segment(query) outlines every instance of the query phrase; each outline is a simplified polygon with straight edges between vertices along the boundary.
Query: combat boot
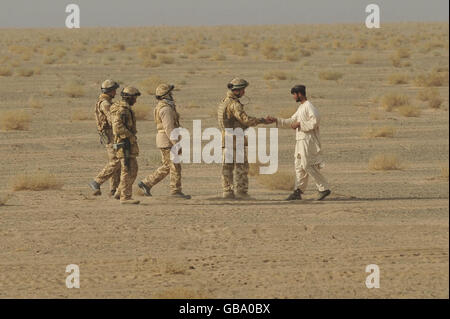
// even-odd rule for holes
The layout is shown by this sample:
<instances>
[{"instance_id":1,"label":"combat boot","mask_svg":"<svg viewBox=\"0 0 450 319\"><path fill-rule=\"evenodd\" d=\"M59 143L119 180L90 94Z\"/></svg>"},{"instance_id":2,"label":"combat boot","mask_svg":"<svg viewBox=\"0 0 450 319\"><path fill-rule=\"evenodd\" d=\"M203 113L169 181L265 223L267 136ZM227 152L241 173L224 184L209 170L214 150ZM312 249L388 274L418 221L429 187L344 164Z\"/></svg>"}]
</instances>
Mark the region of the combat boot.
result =
<instances>
[{"instance_id":1,"label":"combat boot","mask_svg":"<svg viewBox=\"0 0 450 319\"><path fill-rule=\"evenodd\" d=\"M120 197L121 193L119 189L117 189L113 197L114 199L119 200L120 200Z\"/></svg>"},{"instance_id":2,"label":"combat boot","mask_svg":"<svg viewBox=\"0 0 450 319\"><path fill-rule=\"evenodd\" d=\"M95 181L91 181L89 184L89 185L93 190L94 191L93 194L94 196L98 196L101 195L100 184L99 184Z\"/></svg>"},{"instance_id":3,"label":"combat boot","mask_svg":"<svg viewBox=\"0 0 450 319\"><path fill-rule=\"evenodd\" d=\"M301 194L303 194L303 193L300 189L296 189L293 193L288 196L289 197L285 199L289 201L294 200L301 200L302 198Z\"/></svg>"},{"instance_id":4,"label":"combat boot","mask_svg":"<svg viewBox=\"0 0 450 319\"><path fill-rule=\"evenodd\" d=\"M138 187L143 191L144 195L150 197L152 196L151 191L150 193L151 188L149 187L141 181L138 183Z\"/></svg>"},{"instance_id":5,"label":"combat boot","mask_svg":"<svg viewBox=\"0 0 450 319\"><path fill-rule=\"evenodd\" d=\"M131 199L120 200L120 204L133 204L135 205L140 203L140 201L139 200L135 200L130 198Z\"/></svg>"},{"instance_id":6,"label":"combat boot","mask_svg":"<svg viewBox=\"0 0 450 319\"><path fill-rule=\"evenodd\" d=\"M235 197L234 192L224 192L222 198L227 199L234 199Z\"/></svg>"},{"instance_id":7,"label":"combat boot","mask_svg":"<svg viewBox=\"0 0 450 319\"><path fill-rule=\"evenodd\" d=\"M316 200L319 201L323 200L325 198L329 195L331 194L331 190L326 190L324 191L319 191L318 194L319 194Z\"/></svg>"},{"instance_id":8,"label":"combat boot","mask_svg":"<svg viewBox=\"0 0 450 319\"><path fill-rule=\"evenodd\" d=\"M111 189L109 195L111 197L113 197L115 195L116 191L116 189Z\"/></svg>"},{"instance_id":9,"label":"combat boot","mask_svg":"<svg viewBox=\"0 0 450 319\"><path fill-rule=\"evenodd\" d=\"M170 194L170 196L180 198L187 199L191 199L191 196L189 195L187 195L183 193L180 191Z\"/></svg>"}]
</instances>

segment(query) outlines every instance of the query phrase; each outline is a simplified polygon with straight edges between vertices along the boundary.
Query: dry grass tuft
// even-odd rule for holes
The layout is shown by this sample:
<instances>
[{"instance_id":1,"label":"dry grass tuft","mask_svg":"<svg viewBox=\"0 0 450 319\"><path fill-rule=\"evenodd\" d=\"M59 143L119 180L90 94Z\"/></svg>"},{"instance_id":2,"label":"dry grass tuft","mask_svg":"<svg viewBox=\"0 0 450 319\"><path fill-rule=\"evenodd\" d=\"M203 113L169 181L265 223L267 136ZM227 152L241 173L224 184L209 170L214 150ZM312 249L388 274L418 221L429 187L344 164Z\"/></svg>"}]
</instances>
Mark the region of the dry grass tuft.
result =
<instances>
[{"instance_id":1,"label":"dry grass tuft","mask_svg":"<svg viewBox=\"0 0 450 319\"><path fill-rule=\"evenodd\" d=\"M2 66L4 67L0 67L0 76L11 76L13 73L10 67Z\"/></svg>"},{"instance_id":2,"label":"dry grass tuft","mask_svg":"<svg viewBox=\"0 0 450 319\"><path fill-rule=\"evenodd\" d=\"M63 183L57 179L54 175L47 172L38 171L34 173L28 173L21 175L15 176L11 179L10 183L13 191L18 191L27 190L36 191L58 189L62 189Z\"/></svg>"},{"instance_id":3,"label":"dry grass tuft","mask_svg":"<svg viewBox=\"0 0 450 319\"><path fill-rule=\"evenodd\" d=\"M134 105L133 108L134 113L137 120L148 120L150 116L150 107L145 105Z\"/></svg>"},{"instance_id":4,"label":"dry grass tuft","mask_svg":"<svg viewBox=\"0 0 450 319\"><path fill-rule=\"evenodd\" d=\"M287 80L288 78L287 74L285 72L281 71L269 71L264 74L264 79L267 80Z\"/></svg>"},{"instance_id":5,"label":"dry grass tuft","mask_svg":"<svg viewBox=\"0 0 450 319\"><path fill-rule=\"evenodd\" d=\"M324 80L332 80L337 81L343 77L343 73L338 72L334 71L321 71L323 72L319 72L319 79Z\"/></svg>"},{"instance_id":6,"label":"dry grass tuft","mask_svg":"<svg viewBox=\"0 0 450 319\"><path fill-rule=\"evenodd\" d=\"M30 97L28 101L29 108L30 107L36 109L42 109L43 107L43 102L40 100L34 97Z\"/></svg>"},{"instance_id":7,"label":"dry grass tuft","mask_svg":"<svg viewBox=\"0 0 450 319\"><path fill-rule=\"evenodd\" d=\"M421 111L418 107L409 105L404 105L400 106L396 109L399 114L406 117L419 117L421 113Z\"/></svg>"},{"instance_id":8,"label":"dry grass tuft","mask_svg":"<svg viewBox=\"0 0 450 319\"><path fill-rule=\"evenodd\" d=\"M433 97L429 100L428 105L429 107L433 109L437 109L441 108L443 101L440 97Z\"/></svg>"},{"instance_id":9,"label":"dry grass tuft","mask_svg":"<svg viewBox=\"0 0 450 319\"><path fill-rule=\"evenodd\" d=\"M363 64L365 60L363 56L359 53L357 52L353 52L347 59L347 63L350 64Z\"/></svg>"},{"instance_id":10,"label":"dry grass tuft","mask_svg":"<svg viewBox=\"0 0 450 319\"><path fill-rule=\"evenodd\" d=\"M372 138L383 137L388 137L390 138L394 137L395 133L395 129L393 127L387 126L382 127L376 128L372 128L367 132L367 136Z\"/></svg>"},{"instance_id":11,"label":"dry grass tuft","mask_svg":"<svg viewBox=\"0 0 450 319\"><path fill-rule=\"evenodd\" d=\"M399 159L396 155L392 154L380 154L373 157L369 160L369 169L372 170L400 170L401 168L401 164Z\"/></svg>"},{"instance_id":12,"label":"dry grass tuft","mask_svg":"<svg viewBox=\"0 0 450 319\"><path fill-rule=\"evenodd\" d=\"M282 172L277 172L277 173L269 175L266 174L262 175L258 175L258 181L267 188L273 190L281 190L288 191L293 189L295 181L293 174L289 174Z\"/></svg>"},{"instance_id":13,"label":"dry grass tuft","mask_svg":"<svg viewBox=\"0 0 450 319\"><path fill-rule=\"evenodd\" d=\"M7 201L13 196L11 194L7 194L5 195L0 197L0 206L2 206L6 205Z\"/></svg>"},{"instance_id":14,"label":"dry grass tuft","mask_svg":"<svg viewBox=\"0 0 450 319\"><path fill-rule=\"evenodd\" d=\"M93 112L90 112L84 109L77 109L79 110L74 110L71 115L71 120L74 121L78 121L93 120L94 118Z\"/></svg>"},{"instance_id":15,"label":"dry grass tuft","mask_svg":"<svg viewBox=\"0 0 450 319\"><path fill-rule=\"evenodd\" d=\"M155 95L155 93L157 86L165 82L164 81L164 80L158 76L151 76L146 79L141 81L141 85L143 86L145 91L150 95Z\"/></svg>"},{"instance_id":16,"label":"dry grass tuft","mask_svg":"<svg viewBox=\"0 0 450 319\"><path fill-rule=\"evenodd\" d=\"M26 112L22 110L19 111L13 110L9 111L6 111L0 114L0 127L4 130L8 131L13 130L28 130L31 122L31 116Z\"/></svg>"},{"instance_id":17,"label":"dry grass tuft","mask_svg":"<svg viewBox=\"0 0 450 319\"><path fill-rule=\"evenodd\" d=\"M18 70L18 75L25 77L30 77L34 74L34 70L29 69L25 69L23 68Z\"/></svg>"},{"instance_id":18,"label":"dry grass tuft","mask_svg":"<svg viewBox=\"0 0 450 319\"><path fill-rule=\"evenodd\" d=\"M407 104L409 103L409 99L407 96L394 93L390 93L385 95L381 98L381 107L386 111L390 112L396 108Z\"/></svg>"},{"instance_id":19,"label":"dry grass tuft","mask_svg":"<svg viewBox=\"0 0 450 319\"><path fill-rule=\"evenodd\" d=\"M388 80L389 84L394 85L403 84L407 84L409 81L409 77L405 74L393 74L389 76Z\"/></svg>"},{"instance_id":20,"label":"dry grass tuft","mask_svg":"<svg viewBox=\"0 0 450 319\"><path fill-rule=\"evenodd\" d=\"M415 84L418 86L423 87L439 87L444 85L448 77L448 73L443 72L445 73L442 74L438 72L432 72L428 74L426 74L418 75L415 80Z\"/></svg>"},{"instance_id":21,"label":"dry grass tuft","mask_svg":"<svg viewBox=\"0 0 450 319\"><path fill-rule=\"evenodd\" d=\"M76 82L72 82L68 84L63 88L63 92L69 97L74 98L78 98L84 96L84 89L82 85Z\"/></svg>"},{"instance_id":22,"label":"dry grass tuft","mask_svg":"<svg viewBox=\"0 0 450 319\"><path fill-rule=\"evenodd\" d=\"M442 166L441 168L441 172L440 177L444 179L449 180L449 167L447 166Z\"/></svg>"},{"instance_id":23,"label":"dry grass tuft","mask_svg":"<svg viewBox=\"0 0 450 319\"><path fill-rule=\"evenodd\" d=\"M422 89L418 92L417 97L420 101L429 101L434 98L439 98L439 91L435 88L426 88Z\"/></svg>"}]
</instances>

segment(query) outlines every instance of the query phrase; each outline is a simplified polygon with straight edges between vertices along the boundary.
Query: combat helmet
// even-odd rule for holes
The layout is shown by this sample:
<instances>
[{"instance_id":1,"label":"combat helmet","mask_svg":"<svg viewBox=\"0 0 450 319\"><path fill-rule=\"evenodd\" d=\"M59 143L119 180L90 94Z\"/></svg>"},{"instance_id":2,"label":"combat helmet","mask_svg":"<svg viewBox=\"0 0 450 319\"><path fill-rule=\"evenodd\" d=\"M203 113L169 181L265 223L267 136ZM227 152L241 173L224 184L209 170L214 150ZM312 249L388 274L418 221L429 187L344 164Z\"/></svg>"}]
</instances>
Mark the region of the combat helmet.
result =
<instances>
[{"instance_id":1,"label":"combat helmet","mask_svg":"<svg viewBox=\"0 0 450 319\"><path fill-rule=\"evenodd\" d=\"M121 96L124 97L136 97L141 95L141 94L137 88L130 86L126 86L121 92Z\"/></svg>"},{"instance_id":2,"label":"combat helmet","mask_svg":"<svg viewBox=\"0 0 450 319\"><path fill-rule=\"evenodd\" d=\"M160 84L156 89L155 96L158 98L160 98L166 95L171 92L174 88L174 85L164 84Z\"/></svg>"},{"instance_id":3,"label":"combat helmet","mask_svg":"<svg viewBox=\"0 0 450 319\"><path fill-rule=\"evenodd\" d=\"M106 93L114 90L118 88L119 88L119 84L116 82L110 79L106 79L101 85L101 91L104 93Z\"/></svg>"},{"instance_id":4,"label":"combat helmet","mask_svg":"<svg viewBox=\"0 0 450 319\"><path fill-rule=\"evenodd\" d=\"M234 79L230 81L227 85L228 89L233 90L241 89L246 88L249 84L246 80L239 78L234 78Z\"/></svg>"}]
</instances>

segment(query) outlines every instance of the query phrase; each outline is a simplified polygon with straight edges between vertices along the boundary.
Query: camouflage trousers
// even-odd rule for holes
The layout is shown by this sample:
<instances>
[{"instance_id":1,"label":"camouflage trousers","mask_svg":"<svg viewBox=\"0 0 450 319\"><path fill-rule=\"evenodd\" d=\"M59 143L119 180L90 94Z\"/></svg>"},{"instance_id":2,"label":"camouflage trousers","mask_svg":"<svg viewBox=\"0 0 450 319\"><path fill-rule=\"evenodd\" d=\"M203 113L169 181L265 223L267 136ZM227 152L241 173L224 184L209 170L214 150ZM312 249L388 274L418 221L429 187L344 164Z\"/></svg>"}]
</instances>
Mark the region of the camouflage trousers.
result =
<instances>
[{"instance_id":1,"label":"camouflage trousers","mask_svg":"<svg viewBox=\"0 0 450 319\"><path fill-rule=\"evenodd\" d=\"M94 179L99 185L103 184L106 180L110 179L110 190L116 190L119 185L120 181L120 171L121 173L120 164L120 160L116 157L116 153L113 148L112 144L107 144L106 147L108 158L108 162L99 174Z\"/></svg>"},{"instance_id":2,"label":"camouflage trousers","mask_svg":"<svg viewBox=\"0 0 450 319\"><path fill-rule=\"evenodd\" d=\"M121 170L119 187L120 193L120 200L127 200L132 198L132 186L137 176L138 170L138 166L136 157L132 157L128 160L129 162L127 167L125 164L125 159L123 158L120 159Z\"/></svg>"},{"instance_id":3,"label":"camouflage trousers","mask_svg":"<svg viewBox=\"0 0 450 319\"><path fill-rule=\"evenodd\" d=\"M249 169L248 158L248 154L247 147L245 147L244 158L244 163L236 163L235 150L234 153L234 159L233 163L225 163L225 149L223 149L222 177L222 187L224 193L233 193L235 189L237 193L248 193L248 175Z\"/></svg>"},{"instance_id":4,"label":"camouflage trousers","mask_svg":"<svg viewBox=\"0 0 450 319\"><path fill-rule=\"evenodd\" d=\"M162 180L168 175L170 174L170 192L173 194L181 191L181 164L177 164L172 162L170 158L170 152L171 148L161 148L160 151L161 152L162 164L158 169L141 181L146 185L151 188Z\"/></svg>"}]
</instances>

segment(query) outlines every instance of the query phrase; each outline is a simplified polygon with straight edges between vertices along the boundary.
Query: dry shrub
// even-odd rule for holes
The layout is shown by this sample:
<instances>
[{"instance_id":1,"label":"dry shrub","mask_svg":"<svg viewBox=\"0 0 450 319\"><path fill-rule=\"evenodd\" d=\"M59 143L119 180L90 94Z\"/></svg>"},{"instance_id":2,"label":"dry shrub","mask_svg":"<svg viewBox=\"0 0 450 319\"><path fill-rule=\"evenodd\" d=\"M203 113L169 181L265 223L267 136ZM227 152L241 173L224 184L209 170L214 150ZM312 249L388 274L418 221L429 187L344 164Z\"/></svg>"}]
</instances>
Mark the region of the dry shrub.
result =
<instances>
[{"instance_id":1,"label":"dry shrub","mask_svg":"<svg viewBox=\"0 0 450 319\"><path fill-rule=\"evenodd\" d=\"M390 56L390 59L393 66L399 68L403 66L403 65L400 58L394 55L395 56Z\"/></svg>"},{"instance_id":2,"label":"dry shrub","mask_svg":"<svg viewBox=\"0 0 450 319\"><path fill-rule=\"evenodd\" d=\"M262 184L267 188L273 190L281 190L288 191L293 189L295 181L293 174L289 174L282 172L278 172L274 174L270 174L258 175L258 181Z\"/></svg>"},{"instance_id":3,"label":"dry shrub","mask_svg":"<svg viewBox=\"0 0 450 319\"><path fill-rule=\"evenodd\" d=\"M287 53L289 54L285 54L284 58L286 59L284 60L291 62L295 62L299 60L299 54L297 53Z\"/></svg>"},{"instance_id":4,"label":"dry shrub","mask_svg":"<svg viewBox=\"0 0 450 319\"><path fill-rule=\"evenodd\" d=\"M14 130L28 130L31 122L31 116L26 112L22 110L20 111L10 110L12 111L6 111L0 114L0 125L2 129L7 131Z\"/></svg>"},{"instance_id":5,"label":"dry shrub","mask_svg":"<svg viewBox=\"0 0 450 319\"><path fill-rule=\"evenodd\" d=\"M409 105L404 105L400 106L396 109L399 114L406 117L419 117L421 113L420 109L418 107Z\"/></svg>"},{"instance_id":6,"label":"dry shrub","mask_svg":"<svg viewBox=\"0 0 450 319\"><path fill-rule=\"evenodd\" d=\"M373 128L372 128L368 131L367 136L372 138L383 137L387 137L391 138L394 137L395 133L395 129L393 127L387 126L383 126L385 127Z\"/></svg>"},{"instance_id":7,"label":"dry shrub","mask_svg":"<svg viewBox=\"0 0 450 319\"><path fill-rule=\"evenodd\" d=\"M247 56L248 54L248 52L244 44L242 43L233 43L232 48L231 46L232 53L233 55L242 56Z\"/></svg>"},{"instance_id":8,"label":"dry shrub","mask_svg":"<svg viewBox=\"0 0 450 319\"><path fill-rule=\"evenodd\" d=\"M112 50L115 51L124 51L125 49L125 45L121 43L116 43L118 44L114 44L112 47Z\"/></svg>"},{"instance_id":9,"label":"dry shrub","mask_svg":"<svg viewBox=\"0 0 450 319\"><path fill-rule=\"evenodd\" d=\"M183 53L192 55L197 53L198 51L198 49L196 45L194 44L186 44L182 49L182 51Z\"/></svg>"},{"instance_id":10,"label":"dry shrub","mask_svg":"<svg viewBox=\"0 0 450 319\"><path fill-rule=\"evenodd\" d=\"M84 96L84 90L82 85L76 82L72 82L68 84L63 88L63 91L68 97L77 98Z\"/></svg>"},{"instance_id":11,"label":"dry shrub","mask_svg":"<svg viewBox=\"0 0 450 319\"><path fill-rule=\"evenodd\" d=\"M300 49L300 55L304 57L308 57L312 55L312 52L310 50L304 49Z\"/></svg>"},{"instance_id":12,"label":"dry shrub","mask_svg":"<svg viewBox=\"0 0 450 319\"><path fill-rule=\"evenodd\" d=\"M71 119L73 121L78 121L93 120L94 118L94 117L93 113L88 111L84 109L77 109L79 110L75 110L72 112Z\"/></svg>"},{"instance_id":13,"label":"dry shrub","mask_svg":"<svg viewBox=\"0 0 450 319\"><path fill-rule=\"evenodd\" d=\"M278 52L279 50L277 47L270 43L266 42L261 46L261 52L263 56L267 59L276 60L276 59L280 59L280 56Z\"/></svg>"},{"instance_id":14,"label":"dry shrub","mask_svg":"<svg viewBox=\"0 0 450 319\"><path fill-rule=\"evenodd\" d=\"M167 261L169 262L165 262L161 267L160 271L166 274L173 274L171 275L180 274L185 274L188 269L188 267L184 264L179 262L173 261Z\"/></svg>"},{"instance_id":15,"label":"dry shrub","mask_svg":"<svg viewBox=\"0 0 450 319\"><path fill-rule=\"evenodd\" d=\"M363 64L365 59L364 58L361 54L357 52L353 52L347 59L347 63L350 64Z\"/></svg>"},{"instance_id":16,"label":"dry shrub","mask_svg":"<svg viewBox=\"0 0 450 319\"><path fill-rule=\"evenodd\" d=\"M220 53L217 52L215 53L209 58L213 61L224 61L226 60L226 56Z\"/></svg>"},{"instance_id":17,"label":"dry shrub","mask_svg":"<svg viewBox=\"0 0 450 319\"><path fill-rule=\"evenodd\" d=\"M19 69L18 72L19 75L25 77L30 77L34 74L34 70L28 69L27 69L21 68L23 69Z\"/></svg>"},{"instance_id":18,"label":"dry shrub","mask_svg":"<svg viewBox=\"0 0 450 319\"><path fill-rule=\"evenodd\" d=\"M41 109L43 106L43 102L41 100L37 99L34 97L30 97L28 101L29 108L30 107L36 109Z\"/></svg>"},{"instance_id":19,"label":"dry shrub","mask_svg":"<svg viewBox=\"0 0 450 319\"><path fill-rule=\"evenodd\" d=\"M381 98L381 107L386 111L390 112L394 109L400 106L406 105L409 103L409 99L407 96L394 93L390 93L385 95Z\"/></svg>"},{"instance_id":20,"label":"dry shrub","mask_svg":"<svg viewBox=\"0 0 450 319\"><path fill-rule=\"evenodd\" d=\"M175 60L172 56L167 56L161 55L163 56L159 56L158 61L163 64L172 64L176 61Z\"/></svg>"},{"instance_id":21,"label":"dry shrub","mask_svg":"<svg viewBox=\"0 0 450 319\"><path fill-rule=\"evenodd\" d=\"M388 80L389 84L394 85L403 84L407 84L409 80L409 77L405 74L393 74L389 76Z\"/></svg>"},{"instance_id":22,"label":"dry shrub","mask_svg":"<svg viewBox=\"0 0 450 319\"><path fill-rule=\"evenodd\" d=\"M2 206L6 205L7 201L13 196L11 194L7 194L3 196L0 196L0 206Z\"/></svg>"},{"instance_id":23,"label":"dry shrub","mask_svg":"<svg viewBox=\"0 0 450 319\"><path fill-rule=\"evenodd\" d=\"M409 49L405 48L399 48L396 52L396 56L401 59L405 59L410 57L410 53Z\"/></svg>"},{"instance_id":24,"label":"dry shrub","mask_svg":"<svg viewBox=\"0 0 450 319\"><path fill-rule=\"evenodd\" d=\"M415 80L415 84L418 86L423 87L439 87L444 85L448 77L448 73L444 73L442 74L438 72L432 72L428 74L426 74L418 75Z\"/></svg>"},{"instance_id":25,"label":"dry shrub","mask_svg":"<svg viewBox=\"0 0 450 319\"><path fill-rule=\"evenodd\" d=\"M0 76L11 76L13 74L11 68L4 66L5 67L0 67Z\"/></svg>"},{"instance_id":26,"label":"dry shrub","mask_svg":"<svg viewBox=\"0 0 450 319\"><path fill-rule=\"evenodd\" d=\"M52 57L45 57L42 62L44 63L42 64L54 64L57 60L56 58Z\"/></svg>"},{"instance_id":27,"label":"dry shrub","mask_svg":"<svg viewBox=\"0 0 450 319\"><path fill-rule=\"evenodd\" d=\"M144 105L134 105L133 108L134 113L137 120L148 120L150 115L150 109L148 106Z\"/></svg>"},{"instance_id":28,"label":"dry shrub","mask_svg":"<svg viewBox=\"0 0 450 319\"><path fill-rule=\"evenodd\" d=\"M439 98L439 91L435 88L425 88L423 89L422 89L418 92L417 97L420 101L429 101L434 98L437 97Z\"/></svg>"},{"instance_id":29,"label":"dry shrub","mask_svg":"<svg viewBox=\"0 0 450 319\"><path fill-rule=\"evenodd\" d=\"M441 178L448 180L449 180L449 167L447 166L442 166L441 169L441 175L440 173Z\"/></svg>"},{"instance_id":30,"label":"dry shrub","mask_svg":"<svg viewBox=\"0 0 450 319\"><path fill-rule=\"evenodd\" d=\"M391 154L378 154L380 155L376 155L369 160L369 169L372 170L397 170L401 169L401 164L399 159L397 155Z\"/></svg>"},{"instance_id":31,"label":"dry shrub","mask_svg":"<svg viewBox=\"0 0 450 319\"><path fill-rule=\"evenodd\" d=\"M337 81L343 77L343 74L339 72L335 71L323 71L319 73L319 79L324 80L332 80Z\"/></svg>"},{"instance_id":32,"label":"dry shrub","mask_svg":"<svg viewBox=\"0 0 450 319\"><path fill-rule=\"evenodd\" d=\"M286 73L282 71L269 71L264 74L264 79L267 80L287 80L288 77Z\"/></svg>"},{"instance_id":33,"label":"dry shrub","mask_svg":"<svg viewBox=\"0 0 450 319\"><path fill-rule=\"evenodd\" d=\"M64 184L53 175L47 172L37 171L37 172L20 175L13 177L10 182L13 191L29 190L34 191L48 190L55 189L61 189Z\"/></svg>"},{"instance_id":34,"label":"dry shrub","mask_svg":"<svg viewBox=\"0 0 450 319\"><path fill-rule=\"evenodd\" d=\"M98 45L94 47L93 47L92 51L95 53L103 53L106 49L106 47L102 45Z\"/></svg>"},{"instance_id":35,"label":"dry shrub","mask_svg":"<svg viewBox=\"0 0 450 319\"><path fill-rule=\"evenodd\" d=\"M428 106L433 109L437 109L441 108L443 101L440 97L432 97L428 102Z\"/></svg>"},{"instance_id":36,"label":"dry shrub","mask_svg":"<svg viewBox=\"0 0 450 319\"><path fill-rule=\"evenodd\" d=\"M143 66L147 67L151 67L152 68L161 66L161 64L160 60L155 60L147 59L142 62Z\"/></svg>"},{"instance_id":37,"label":"dry shrub","mask_svg":"<svg viewBox=\"0 0 450 319\"><path fill-rule=\"evenodd\" d=\"M176 288L171 288L155 294L153 297L156 299L208 299L212 297L204 291L202 290L195 290L182 287L174 287Z\"/></svg>"}]
</instances>

